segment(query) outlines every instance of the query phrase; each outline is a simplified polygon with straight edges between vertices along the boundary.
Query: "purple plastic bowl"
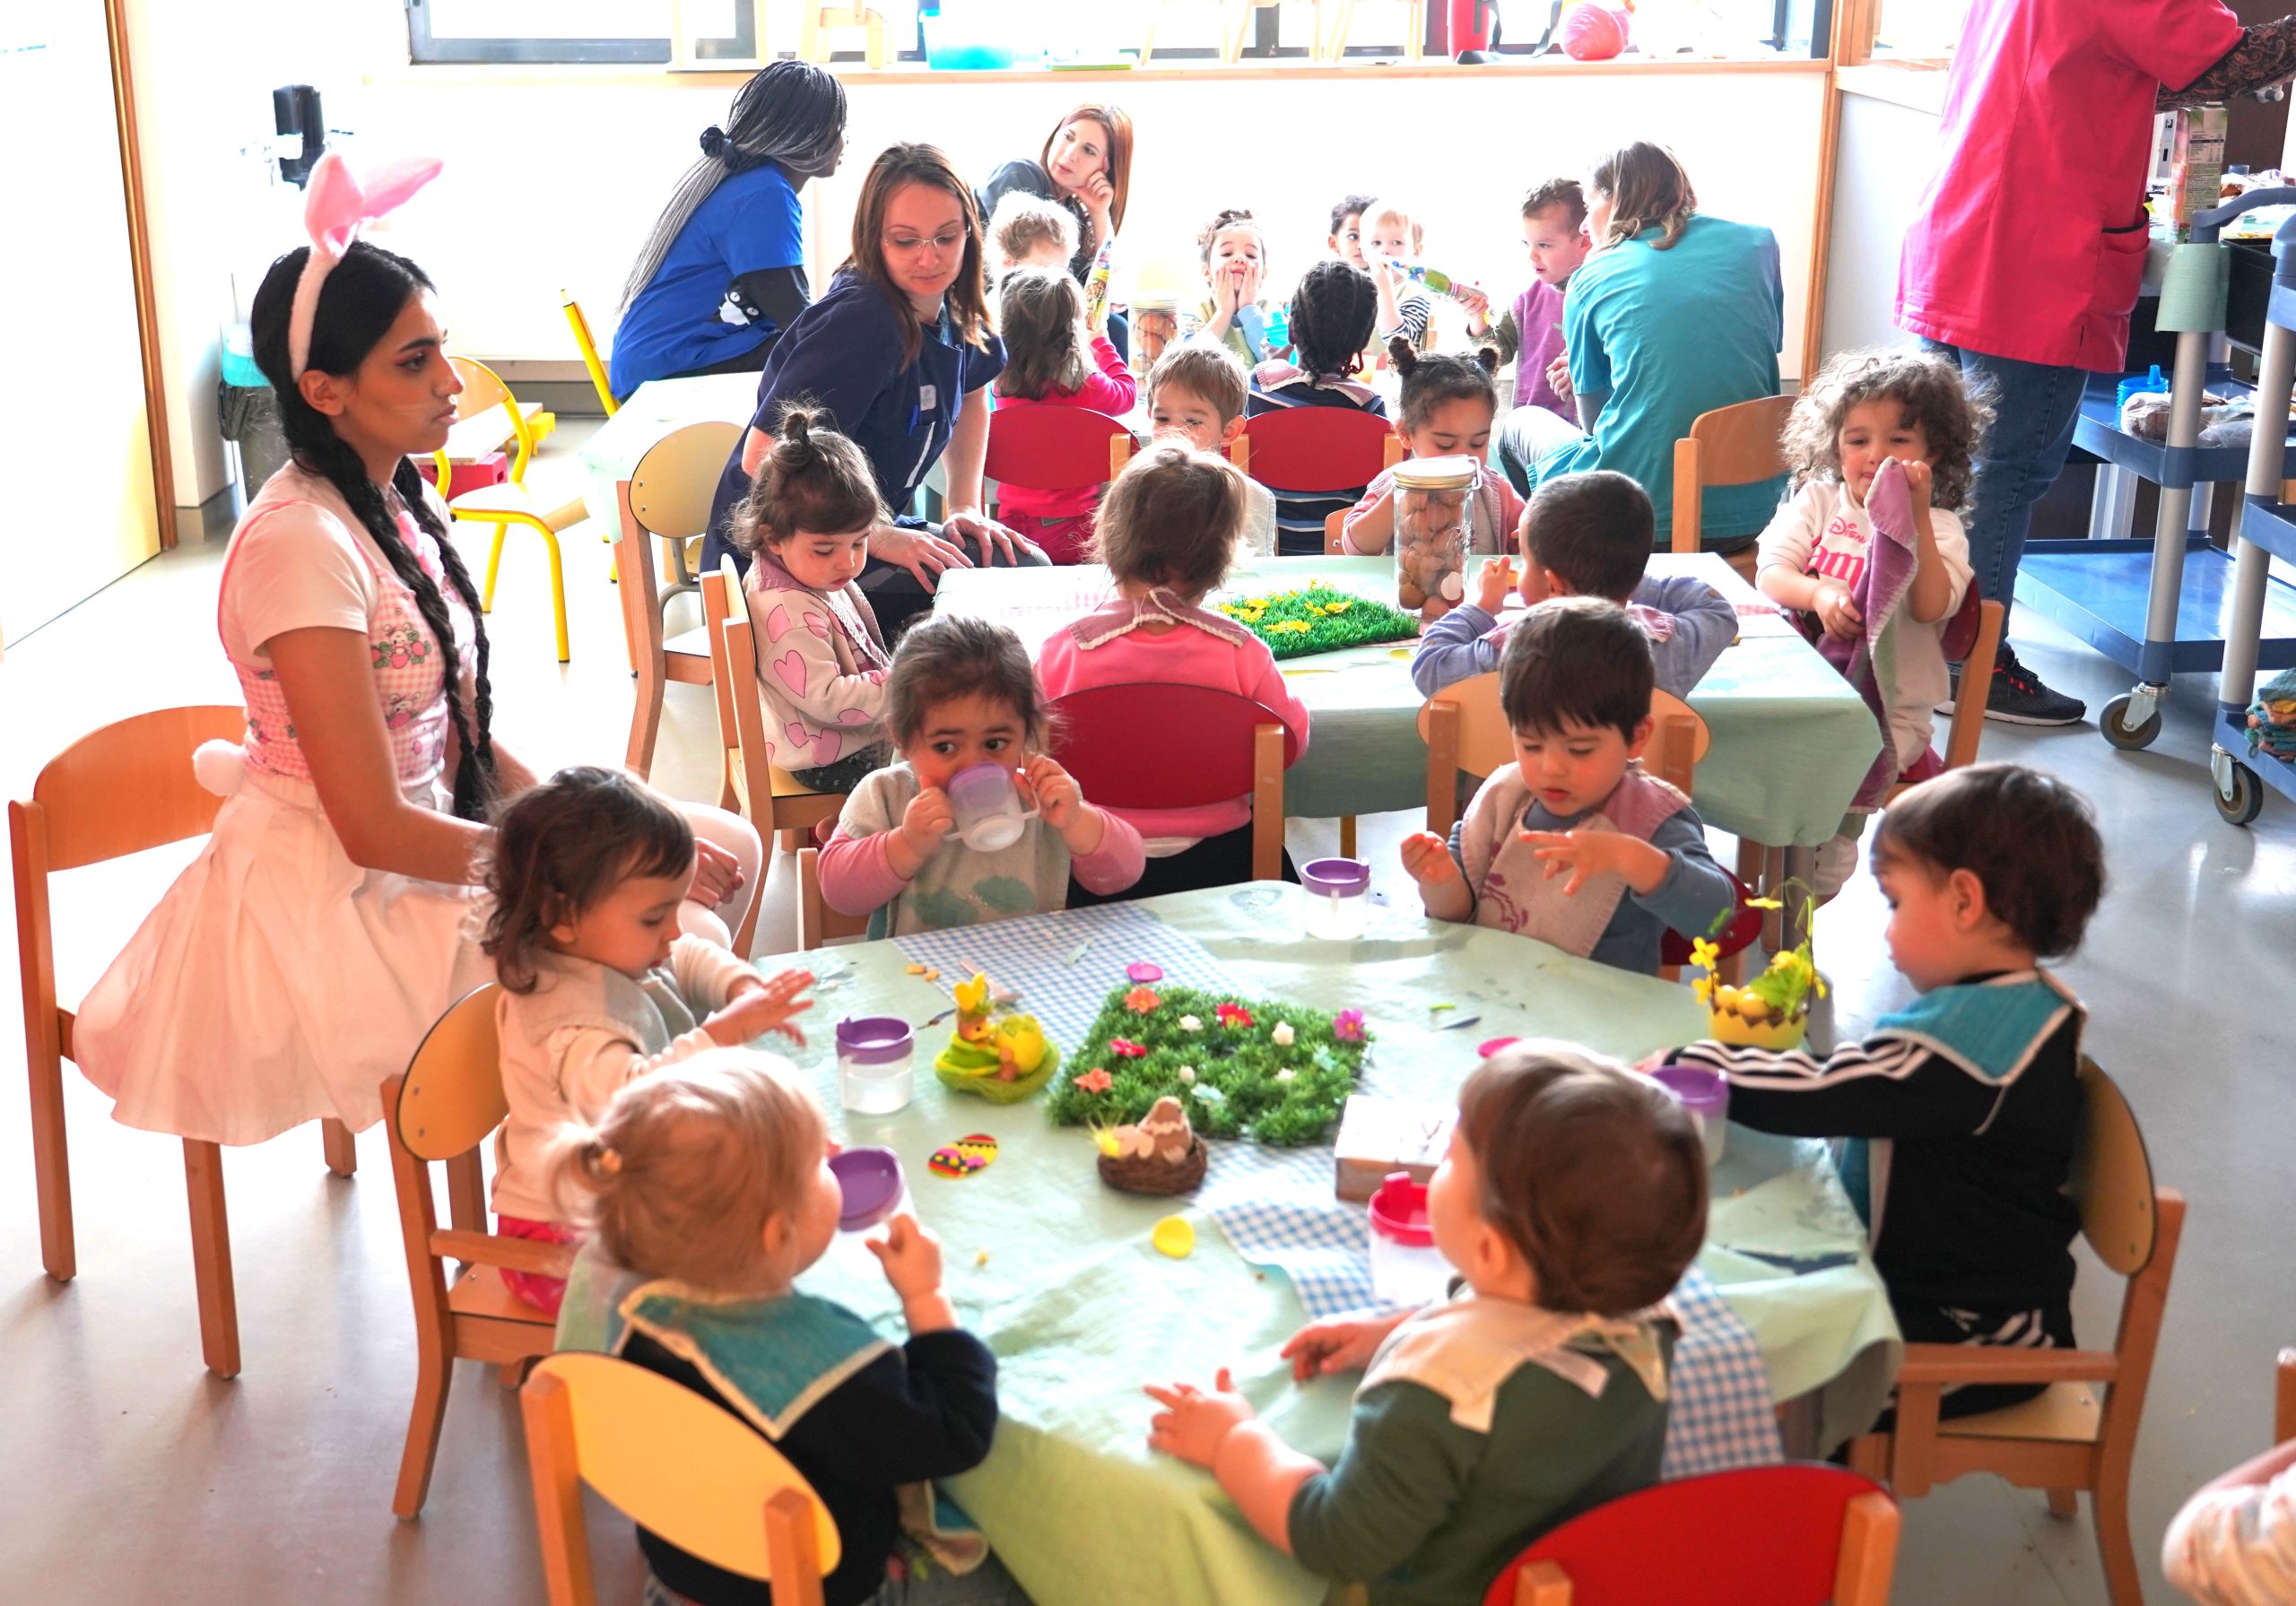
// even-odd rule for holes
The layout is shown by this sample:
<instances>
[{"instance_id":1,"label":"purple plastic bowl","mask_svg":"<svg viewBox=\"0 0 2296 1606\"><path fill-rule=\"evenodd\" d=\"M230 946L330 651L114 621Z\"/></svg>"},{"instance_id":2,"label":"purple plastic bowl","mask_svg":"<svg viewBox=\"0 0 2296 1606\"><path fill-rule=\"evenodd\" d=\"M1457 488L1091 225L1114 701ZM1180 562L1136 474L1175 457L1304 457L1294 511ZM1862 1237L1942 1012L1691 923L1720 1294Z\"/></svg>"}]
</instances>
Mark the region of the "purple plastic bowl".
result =
<instances>
[{"instance_id":1,"label":"purple plastic bowl","mask_svg":"<svg viewBox=\"0 0 2296 1606\"><path fill-rule=\"evenodd\" d=\"M1666 1064L1651 1072L1653 1079L1668 1088L1692 1114L1710 1119L1726 1117L1728 1100L1728 1081L1720 1072L1691 1065Z\"/></svg>"},{"instance_id":2,"label":"purple plastic bowl","mask_svg":"<svg viewBox=\"0 0 2296 1606\"><path fill-rule=\"evenodd\" d=\"M865 1065L885 1064L910 1055L913 1047L913 1033L909 1022L899 1017L863 1017L840 1020L836 1028L837 1052L840 1060Z\"/></svg>"},{"instance_id":3,"label":"purple plastic bowl","mask_svg":"<svg viewBox=\"0 0 2296 1606\"><path fill-rule=\"evenodd\" d=\"M899 1159L891 1150L880 1147L845 1149L828 1161L843 1194L839 1229L848 1232L861 1231L878 1224L891 1215L904 1191L904 1176Z\"/></svg>"}]
</instances>

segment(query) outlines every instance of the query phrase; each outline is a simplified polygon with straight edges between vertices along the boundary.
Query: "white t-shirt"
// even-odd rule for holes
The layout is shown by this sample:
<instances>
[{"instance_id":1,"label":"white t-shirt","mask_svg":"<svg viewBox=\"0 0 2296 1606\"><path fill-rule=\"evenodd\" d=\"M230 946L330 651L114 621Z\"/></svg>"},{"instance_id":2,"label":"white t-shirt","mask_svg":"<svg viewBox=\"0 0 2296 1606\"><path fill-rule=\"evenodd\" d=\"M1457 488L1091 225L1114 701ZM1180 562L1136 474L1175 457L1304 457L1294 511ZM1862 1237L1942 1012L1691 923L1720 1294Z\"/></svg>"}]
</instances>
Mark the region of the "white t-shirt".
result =
<instances>
[{"instance_id":1,"label":"white t-shirt","mask_svg":"<svg viewBox=\"0 0 2296 1606\"><path fill-rule=\"evenodd\" d=\"M232 538L219 606L219 629L227 655L239 664L268 668L267 641L298 628L335 628L367 631L382 594L371 564L388 569L387 561L330 482L291 463L267 481ZM447 512L426 487L425 497L444 523Z\"/></svg>"},{"instance_id":2,"label":"white t-shirt","mask_svg":"<svg viewBox=\"0 0 2296 1606\"><path fill-rule=\"evenodd\" d=\"M1934 734L1934 707L1951 699L1951 686L1942 645L1944 629L1960 606L1973 577L1962 522L1954 512L1933 508L1930 517L1937 551L1945 567L1952 589L1944 613L1930 625L1918 624L1901 602L1897 619L1900 635L1897 683L1886 689L1891 726L1900 766L1910 766L1928 748ZM1867 547L1874 534L1870 514L1839 482L1811 481L1783 505L1760 537L1758 571L1782 565L1795 573L1838 578L1855 590L1862 578Z\"/></svg>"}]
</instances>

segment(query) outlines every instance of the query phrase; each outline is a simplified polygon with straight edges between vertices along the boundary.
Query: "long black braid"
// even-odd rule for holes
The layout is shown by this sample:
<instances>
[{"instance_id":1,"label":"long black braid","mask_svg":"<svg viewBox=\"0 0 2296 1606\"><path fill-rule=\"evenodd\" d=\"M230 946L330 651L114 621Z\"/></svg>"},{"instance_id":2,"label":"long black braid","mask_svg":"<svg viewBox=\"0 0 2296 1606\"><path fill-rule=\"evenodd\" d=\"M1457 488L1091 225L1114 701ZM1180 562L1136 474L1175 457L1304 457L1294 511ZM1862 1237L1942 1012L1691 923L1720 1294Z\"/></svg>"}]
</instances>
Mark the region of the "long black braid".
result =
<instances>
[{"instance_id":1,"label":"long black braid","mask_svg":"<svg viewBox=\"0 0 2296 1606\"><path fill-rule=\"evenodd\" d=\"M393 473L392 489L438 546L446 576L468 611L474 637L476 668L473 699L467 708L461 693L457 638L443 594L398 527L383 491L371 481L358 452L336 432L330 419L309 404L291 378L287 340L288 314L309 247L300 247L274 260L256 296L250 321L255 357L277 395L283 434L298 464L334 484L415 600L418 612L443 656L444 689L458 754L453 786L453 812L461 819L483 820L494 798L496 763L491 729L490 647L476 587L442 520L423 496L423 483L412 461L402 457ZM402 256L361 241L352 245L321 288L310 342L309 368L341 376L354 371L390 328L413 296L433 286L420 268Z\"/></svg>"},{"instance_id":2,"label":"long black braid","mask_svg":"<svg viewBox=\"0 0 2296 1606\"><path fill-rule=\"evenodd\" d=\"M1377 288L1370 276L1344 261L1330 259L1317 263L1303 274L1292 299L1290 329L1299 367L1313 378L1344 378L1352 373L1364 349L1370 344L1377 319Z\"/></svg>"}]
</instances>

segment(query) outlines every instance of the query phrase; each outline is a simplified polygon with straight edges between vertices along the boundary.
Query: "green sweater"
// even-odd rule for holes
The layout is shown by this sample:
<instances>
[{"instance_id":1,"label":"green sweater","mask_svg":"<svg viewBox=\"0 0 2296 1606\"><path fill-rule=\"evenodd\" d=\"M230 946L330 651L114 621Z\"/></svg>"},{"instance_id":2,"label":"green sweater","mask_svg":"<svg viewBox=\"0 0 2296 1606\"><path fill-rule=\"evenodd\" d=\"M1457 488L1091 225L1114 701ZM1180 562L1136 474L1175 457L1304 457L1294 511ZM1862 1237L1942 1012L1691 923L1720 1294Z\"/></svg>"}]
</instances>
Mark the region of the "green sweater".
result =
<instances>
[{"instance_id":1,"label":"green sweater","mask_svg":"<svg viewBox=\"0 0 2296 1606\"><path fill-rule=\"evenodd\" d=\"M1541 1365L1524 1364L1500 1387L1488 1435L1457 1426L1443 1396L1414 1382L1382 1383L1358 1394L1348 1443L1335 1466L1302 1484L1290 1507L1288 1525L1292 1551L1303 1567L1329 1579L1366 1583L1371 1606L1474 1606L1502 1567L1535 1538L1587 1509L1654 1483L1658 1478L1667 1414L1622 1359L1590 1346L1610 1376L1598 1398ZM1661 1343L1671 1360L1673 1329L1661 1324Z\"/></svg>"}]
</instances>

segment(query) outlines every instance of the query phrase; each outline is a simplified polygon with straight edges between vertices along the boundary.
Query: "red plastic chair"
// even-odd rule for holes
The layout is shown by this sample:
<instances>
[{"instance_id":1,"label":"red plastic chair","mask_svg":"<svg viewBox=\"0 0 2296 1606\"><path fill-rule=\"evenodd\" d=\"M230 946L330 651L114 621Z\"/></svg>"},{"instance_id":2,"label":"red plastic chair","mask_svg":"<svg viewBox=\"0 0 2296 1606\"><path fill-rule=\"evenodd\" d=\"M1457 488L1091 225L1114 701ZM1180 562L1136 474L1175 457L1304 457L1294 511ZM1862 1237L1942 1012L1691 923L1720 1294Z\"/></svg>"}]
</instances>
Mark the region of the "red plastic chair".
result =
<instances>
[{"instance_id":1,"label":"red plastic chair","mask_svg":"<svg viewBox=\"0 0 2296 1606\"><path fill-rule=\"evenodd\" d=\"M1881 1486L1865 1477L1829 1465L1791 1464L1730 1471L1662 1483L1587 1511L1539 1539L1505 1568L1485 1593L1483 1606L1649 1606L1655 1602L1698 1602L1703 1606L1887 1606L1900 1525L1898 1506Z\"/></svg>"},{"instance_id":2,"label":"red plastic chair","mask_svg":"<svg viewBox=\"0 0 2296 1606\"><path fill-rule=\"evenodd\" d=\"M1161 810L1197 807L1249 794L1253 801L1253 875L1256 880L1281 880L1283 848L1283 771L1297 759L1300 742L1274 710L1238 694L1188 684L1126 683L1074 692L1052 701L1052 756L1076 779L1085 797L1095 804L1128 810Z\"/></svg>"},{"instance_id":3,"label":"red plastic chair","mask_svg":"<svg viewBox=\"0 0 2296 1606\"><path fill-rule=\"evenodd\" d=\"M1309 494L1358 492L1386 469L1403 460L1404 444L1393 432L1393 421L1348 408L1300 406L1251 416L1228 452L1238 470L1274 491Z\"/></svg>"},{"instance_id":4,"label":"red plastic chair","mask_svg":"<svg viewBox=\"0 0 2296 1606\"><path fill-rule=\"evenodd\" d=\"M1060 490L1098 486L1116 477L1139 446L1130 429L1120 421L1090 409L1057 406L999 407L991 412L984 469L988 480L1036 490Z\"/></svg>"},{"instance_id":5,"label":"red plastic chair","mask_svg":"<svg viewBox=\"0 0 2296 1606\"><path fill-rule=\"evenodd\" d=\"M1748 901L1754 894L1735 875L1732 877L1736 905L1729 921L1716 938L1719 959L1726 959L1741 953L1752 945L1761 932L1764 911L1750 907ZM1691 941L1669 928L1662 933L1660 959L1662 975L1670 978L1692 960Z\"/></svg>"}]
</instances>

